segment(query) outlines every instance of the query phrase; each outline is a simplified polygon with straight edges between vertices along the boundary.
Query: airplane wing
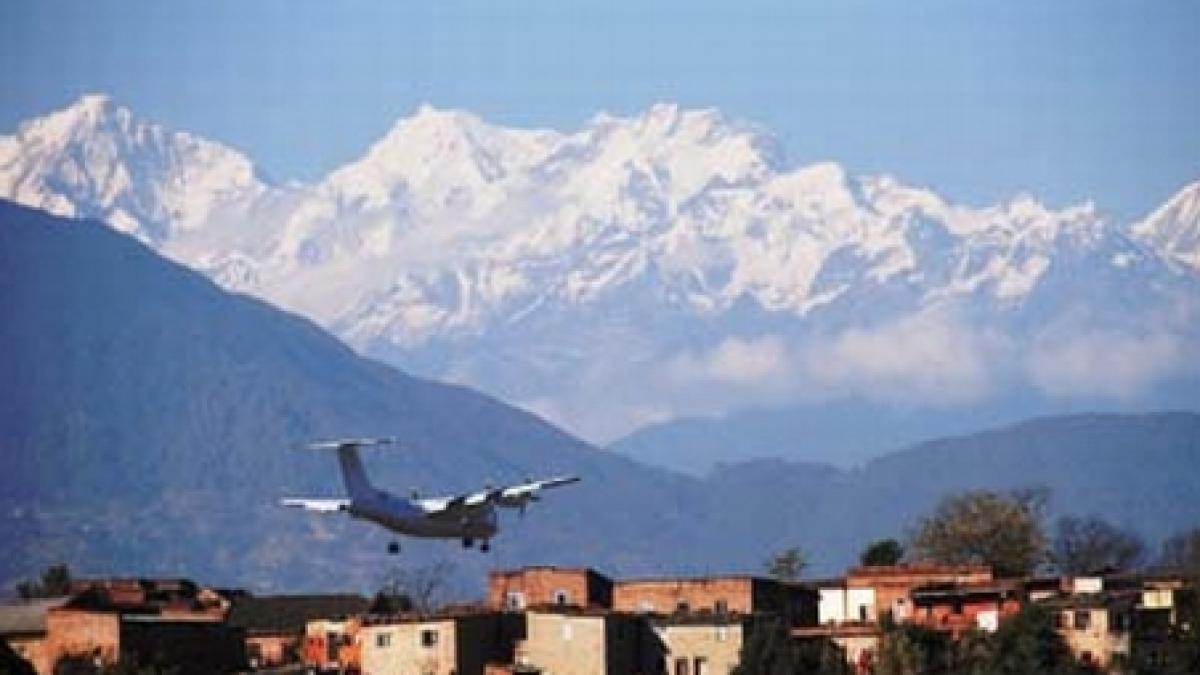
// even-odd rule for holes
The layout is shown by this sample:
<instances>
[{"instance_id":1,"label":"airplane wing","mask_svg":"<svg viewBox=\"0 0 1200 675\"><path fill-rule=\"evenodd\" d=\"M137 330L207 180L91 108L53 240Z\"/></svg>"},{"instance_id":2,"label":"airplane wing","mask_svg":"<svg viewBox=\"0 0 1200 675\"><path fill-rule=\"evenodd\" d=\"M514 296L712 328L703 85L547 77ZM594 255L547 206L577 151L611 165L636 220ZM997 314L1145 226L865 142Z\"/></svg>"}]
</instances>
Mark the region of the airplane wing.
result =
<instances>
[{"instance_id":1,"label":"airplane wing","mask_svg":"<svg viewBox=\"0 0 1200 675\"><path fill-rule=\"evenodd\" d=\"M579 482L580 478L576 476L563 476L542 480L532 481L522 484L504 488L497 497L496 502L499 506L524 509L529 501L537 501L540 497L539 493L543 490Z\"/></svg>"},{"instance_id":2,"label":"airplane wing","mask_svg":"<svg viewBox=\"0 0 1200 675\"><path fill-rule=\"evenodd\" d=\"M348 510L351 501L347 499L282 499L279 504L286 507L300 508L310 511L324 513L329 513Z\"/></svg>"},{"instance_id":3,"label":"airplane wing","mask_svg":"<svg viewBox=\"0 0 1200 675\"><path fill-rule=\"evenodd\" d=\"M420 504L427 514L437 517L452 517L464 515L474 510L493 505L511 508L523 508L531 501L538 501L541 490L577 482L580 478L573 476L564 476L505 487L491 488L447 498L422 500Z\"/></svg>"}]
</instances>

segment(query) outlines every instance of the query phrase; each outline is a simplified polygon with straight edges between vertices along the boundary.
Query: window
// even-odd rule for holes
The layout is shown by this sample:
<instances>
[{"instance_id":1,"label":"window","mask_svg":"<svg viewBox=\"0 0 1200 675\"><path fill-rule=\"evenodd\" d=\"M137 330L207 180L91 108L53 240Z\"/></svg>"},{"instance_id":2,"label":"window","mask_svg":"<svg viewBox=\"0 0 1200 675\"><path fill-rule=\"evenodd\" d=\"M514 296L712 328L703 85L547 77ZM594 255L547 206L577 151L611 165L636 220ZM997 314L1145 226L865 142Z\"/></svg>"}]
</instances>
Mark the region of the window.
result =
<instances>
[{"instance_id":1,"label":"window","mask_svg":"<svg viewBox=\"0 0 1200 675\"><path fill-rule=\"evenodd\" d=\"M868 607L864 604L860 604L858 607L858 620L863 623L867 622L868 618Z\"/></svg>"},{"instance_id":2,"label":"window","mask_svg":"<svg viewBox=\"0 0 1200 675\"><path fill-rule=\"evenodd\" d=\"M677 658L675 662L675 670L674 675L689 675L689 662L687 658Z\"/></svg>"},{"instance_id":3,"label":"window","mask_svg":"<svg viewBox=\"0 0 1200 675\"><path fill-rule=\"evenodd\" d=\"M559 589L554 592L554 603L559 606L564 606L570 604L570 594L567 590Z\"/></svg>"},{"instance_id":4,"label":"window","mask_svg":"<svg viewBox=\"0 0 1200 675\"><path fill-rule=\"evenodd\" d=\"M688 602L684 600L677 601L676 612L681 614L689 612L690 606Z\"/></svg>"},{"instance_id":5,"label":"window","mask_svg":"<svg viewBox=\"0 0 1200 675\"><path fill-rule=\"evenodd\" d=\"M693 675L707 675L707 659L704 657L696 657L694 660Z\"/></svg>"},{"instance_id":6,"label":"window","mask_svg":"<svg viewBox=\"0 0 1200 675\"><path fill-rule=\"evenodd\" d=\"M1079 610L1074 613L1074 630L1084 630L1088 629L1090 622L1090 613L1085 610Z\"/></svg>"},{"instance_id":7,"label":"window","mask_svg":"<svg viewBox=\"0 0 1200 675\"><path fill-rule=\"evenodd\" d=\"M723 625L717 627L716 634L716 640L722 642L727 641L728 637L728 627Z\"/></svg>"},{"instance_id":8,"label":"window","mask_svg":"<svg viewBox=\"0 0 1200 675\"><path fill-rule=\"evenodd\" d=\"M391 646L391 633L380 633L376 635L376 647L381 648L385 648Z\"/></svg>"},{"instance_id":9,"label":"window","mask_svg":"<svg viewBox=\"0 0 1200 675\"><path fill-rule=\"evenodd\" d=\"M717 614L727 614L729 610L727 600L723 599L717 599L714 605L714 609Z\"/></svg>"},{"instance_id":10,"label":"window","mask_svg":"<svg viewBox=\"0 0 1200 675\"><path fill-rule=\"evenodd\" d=\"M511 591L506 594L505 603L506 610L522 610L525 606L524 593L517 591Z\"/></svg>"},{"instance_id":11,"label":"window","mask_svg":"<svg viewBox=\"0 0 1200 675\"><path fill-rule=\"evenodd\" d=\"M420 645L427 648L437 645L438 641L438 634L437 630L431 629L423 629L420 634Z\"/></svg>"}]
</instances>

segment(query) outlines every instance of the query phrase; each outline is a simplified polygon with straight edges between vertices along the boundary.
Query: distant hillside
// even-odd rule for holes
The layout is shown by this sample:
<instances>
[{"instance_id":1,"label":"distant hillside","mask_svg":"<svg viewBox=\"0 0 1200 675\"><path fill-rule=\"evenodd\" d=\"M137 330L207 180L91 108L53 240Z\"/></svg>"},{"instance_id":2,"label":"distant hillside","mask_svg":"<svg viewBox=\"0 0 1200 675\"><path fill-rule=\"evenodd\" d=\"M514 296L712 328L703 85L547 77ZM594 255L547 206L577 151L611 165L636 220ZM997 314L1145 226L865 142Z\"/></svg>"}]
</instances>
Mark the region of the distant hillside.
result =
<instances>
[{"instance_id":1,"label":"distant hillside","mask_svg":"<svg viewBox=\"0 0 1200 675\"><path fill-rule=\"evenodd\" d=\"M647 467L614 453L595 450L538 419L469 390L416 379L357 355L307 321L226 291L108 228L0 203L0 440L5 468L0 473L0 585L6 587L51 561L65 561L84 573L185 574L217 583L247 584L257 589L371 589L395 563L382 553L388 536L370 525L280 510L274 502L283 495L337 495L342 488L331 458L287 449L298 440L346 434L394 434L403 445L365 458L380 483L398 490L464 489L532 474L577 471L585 482L551 495L523 520L510 516L490 555L462 551L455 542L406 542L405 560L452 559L465 579L479 580L484 568L528 563L591 564L615 574L752 570L773 550L798 543L812 553L814 574L836 573L873 537L899 535L944 493L969 487L1041 484L1054 489L1056 510L1103 515L1155 539L1200 520L1200 414L1090 415L1041 419L994 431L923 443L849 471L819 464L760 461L723 466L702 480Z\"/></svg>"},{"instance_id":2,"label":"distant hillside","mask_svg":"<svg viewBox=\"0 0 1200 675\"><path fill-rule=\"evenodd\" d=\"M500 534L491 557L461 555L456 542L408 546L419 557L450 555L467 568L537 559L646 571L692 560L698 523L680 516L681 505L696 500L697 485L592 448L534 417L469 390L415 379L356 354L309 322L250 298L226 293L205 279L98 223L63 220L3 202L0 211L0 428L6 467L0 474L0 536L8 550L0 559L0 584L55 560L69 560L84 570L185 573L216 581L309 586L370 584L383 573L385 536L375 528L336 517L324 519L276 507L279 496L336 495L342 490L333 457L289 450L297 441L330 436L385 434L399 436L402 447L366 457L379 482L403 491L476 488L488 480L517 480L529 475L572 471L585 476L583 484L554 494Z\"/></svg>"},{"instance_id":3,"label":"distant hillside","mask_svg":"<svg viewBox=\"0 0 1200 675\"><path fill-rule=\"evenodd\" d=\"M996 430L927 442L880 458L852 471L827 466L766 460L719 466L705 483L714 500L712 528L736 535L731 544L742 550L768 550L796 541L812 551L816 569L836 569L850 562L866 541L885 536L901 536L946 493L965 489L1043 486L1052 489L1051 517L1066 513L1099 515L1144 534L1152 544L1180 529L1200 524L1200 417L1193 412L1137 415L1080 415L1038 419ZM774 523L772 528L746 527L746 523Z\"/></svg>"}]
</instances>

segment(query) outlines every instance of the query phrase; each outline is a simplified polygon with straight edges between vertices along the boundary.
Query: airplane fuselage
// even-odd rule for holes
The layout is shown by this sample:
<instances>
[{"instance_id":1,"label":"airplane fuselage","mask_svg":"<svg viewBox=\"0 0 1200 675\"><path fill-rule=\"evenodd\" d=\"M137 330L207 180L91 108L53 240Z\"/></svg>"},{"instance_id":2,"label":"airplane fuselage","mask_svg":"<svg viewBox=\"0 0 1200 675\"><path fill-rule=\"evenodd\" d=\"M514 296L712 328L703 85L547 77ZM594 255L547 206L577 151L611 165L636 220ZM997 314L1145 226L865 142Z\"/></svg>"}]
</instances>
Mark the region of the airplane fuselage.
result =
<instances>
[{"instance_id":1,"label":"airplane fuselage","mask_svg":"<svg viewBox=\"0 0 1200 675\"><path fill-rule=\"evenodd\" d=\"M466 517L447 515L430 514L417 503L377 490L373 495L354 499L346 510L353 517L368 520L400 534L422 538L475 539L486 540L494 536L498 528L498 519L494 508L489 507L476 510Z\"/></svg>"}]
</instances>

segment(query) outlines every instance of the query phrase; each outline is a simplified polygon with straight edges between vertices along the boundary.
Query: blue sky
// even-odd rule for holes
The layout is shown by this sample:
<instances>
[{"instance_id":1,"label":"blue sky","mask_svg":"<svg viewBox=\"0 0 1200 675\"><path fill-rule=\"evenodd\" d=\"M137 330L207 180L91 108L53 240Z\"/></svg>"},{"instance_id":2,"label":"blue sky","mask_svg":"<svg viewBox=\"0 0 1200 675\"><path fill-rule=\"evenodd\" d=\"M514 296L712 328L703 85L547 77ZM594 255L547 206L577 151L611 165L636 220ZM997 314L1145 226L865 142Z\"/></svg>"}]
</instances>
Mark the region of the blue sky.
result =
<instances>
[{"instance_id":1,"label":"blue sky","mask_svg":"<svg viewBox=\"0 0 1200 675\"><path fill-rule=\"evenodd\" d=\"M144 116L238 146L277 178L311 179L360 154L398 118L423 103L468 109L501 124L574 129L599 110L629 114L662 100L721 109L730 116L756 121L778 134L794 163L835 159L856 173L885 171L939 190L954 199L982 203L1028 191L1056 205L1092 198L1117 218L1135 218L1200 174L1200 1L996 1L708 3L610 0L606 2L307 2L42 2L0 3L0 130L9 131L21 120L66 104L85 91L106 91Z\"/></svg>"}]
</instances>

